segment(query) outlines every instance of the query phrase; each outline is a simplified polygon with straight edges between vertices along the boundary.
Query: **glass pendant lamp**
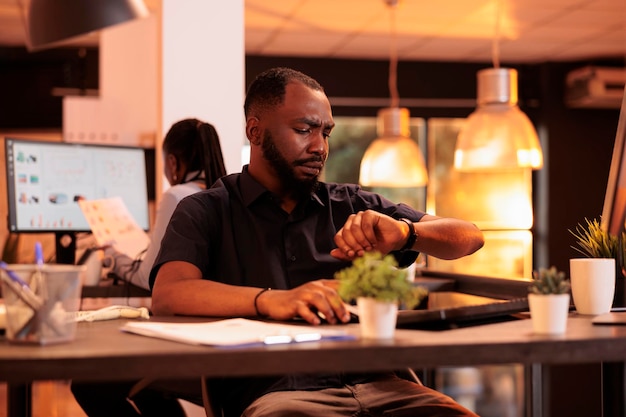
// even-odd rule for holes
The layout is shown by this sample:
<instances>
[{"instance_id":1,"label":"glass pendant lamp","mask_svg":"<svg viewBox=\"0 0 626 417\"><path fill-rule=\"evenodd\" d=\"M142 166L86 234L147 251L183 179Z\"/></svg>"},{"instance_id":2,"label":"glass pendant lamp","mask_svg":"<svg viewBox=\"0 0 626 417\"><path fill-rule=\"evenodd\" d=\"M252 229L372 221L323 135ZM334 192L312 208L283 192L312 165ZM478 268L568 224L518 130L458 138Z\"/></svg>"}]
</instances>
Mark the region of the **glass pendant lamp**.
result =
<instances>
[{"instance_id":1,"label":"glass pendant lamp","mask_svg":"<svg viewBox=\"0 0 626 417\"><path fill-rule=\"evenodd\" d=\"M32 51L58 46L75 37L131 20L148 16L149 12L142 0L31 0L28 12L27 25L29 37L28 48Z\"/></svg>"},{"instance_id":2,"label":"glass pendant lamp","mask_svg":"<svg viewBox=\"0 0 626 417\"><path fill-rule=\"evenodd\" d=\"M385 0L391 11L392 35L389 80L389 84L391 95L391 107L379 110L377 120L377 131L378 137L367 148L361 161L359 183L364 186L373 187L417 187L426 185L428 180L423 154L415 141L410 138L410 131L409 124L410 114L408 109L399 107L399 101L397 87L397 60L395 24L395 8L399 0Z\"/></svg>"},{"instance_id":3,"label":"glass pendant lamp","mask_svg":"<svg viewBox=\"0 0 626 417\"><path fill-rule=\"evenodd\" d=\"M377 187L416 187L426 185L428 178L423 155L415 141L410 138L409 125L409 111L405 108L391 107L379 110L377 121L377 130L379 137L372 142L367 149L361 162L359 182L364 186Z\"/></svg>"},{"instance_id":4,"label":"glass pendant lamp","mask_svg":"<svg viewBox=\"0 0 626 417\"><path fill-rule=\"evenodd\" d=\"M539 169L543 164L543 157L537 134L530 120L517 106L517 70L505 68L490 68L478 71L477 108L470 116L458 136L454 157L455 169L466 171L497 169L524 168Z\"/></svg>"},{"instance_id":5,"label":"glass pendant lamp","mask_svg":"<svg viewBox=\"0 0 626 417\"><path fill-rule=\"evenodd\" d=\"M481 70L477 73L477 108L468 118L466 123L459 133L454 154L454 166L458 171L476 171L521 168L540 169L543 165L543 155L538 136L534 127L529 119L518 107L518 89L517 70L499 67L499 34L501 2L497 2L496 33L494 37L492 53L494 67Z\"/></svg>"}]
</instances>

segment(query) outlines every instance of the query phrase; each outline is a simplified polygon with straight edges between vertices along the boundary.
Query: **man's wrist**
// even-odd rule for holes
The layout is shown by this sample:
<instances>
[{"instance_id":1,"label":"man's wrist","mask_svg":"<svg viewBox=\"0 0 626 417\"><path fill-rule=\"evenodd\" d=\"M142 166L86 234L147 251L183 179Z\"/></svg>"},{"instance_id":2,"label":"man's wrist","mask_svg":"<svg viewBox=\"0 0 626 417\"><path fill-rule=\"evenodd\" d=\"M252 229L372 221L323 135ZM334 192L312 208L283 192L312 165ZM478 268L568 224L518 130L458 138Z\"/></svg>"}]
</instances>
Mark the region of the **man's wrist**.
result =
<instances>
[{"instance_id":1,"label":"man's wrist","mask_svg":"<svg viewBox=\"0 0 626 417\"><path fill-rule=\"evenodd\" d=\"M418 235L416 231L412 221L406 218L402 218L398 220L405 223L406 223L409 228L409 233L406 241L399 251L403 251L412 250L415 243L417 241Z\"/></svg>"},{"instance_id":2,"label":"man's wrist","mask_svg":"<svg viewBox=\"0 0 626 417\"><path fill-rule=\"evenodd\" d=\"M263 294L268 291L271 291L271 288L264 288L259 291L254 298L254 306L256 313L256 315L261 317L265 317L267 315L262 314L259 309L258 304L259 297Z\"/></svg>"}]
</instances>

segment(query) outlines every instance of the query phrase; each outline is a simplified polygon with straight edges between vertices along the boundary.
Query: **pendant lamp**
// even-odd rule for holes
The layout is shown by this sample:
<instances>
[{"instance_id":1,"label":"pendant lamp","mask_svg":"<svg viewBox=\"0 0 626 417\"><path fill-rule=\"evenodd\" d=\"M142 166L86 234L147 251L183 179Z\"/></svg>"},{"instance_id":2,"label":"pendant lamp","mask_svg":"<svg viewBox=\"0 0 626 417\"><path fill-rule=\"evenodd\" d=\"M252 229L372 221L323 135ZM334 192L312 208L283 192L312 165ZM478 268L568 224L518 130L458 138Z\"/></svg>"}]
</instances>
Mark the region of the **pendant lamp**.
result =
<instances>
[{"instance_id":1,"label":"pendant lamp","mask_svg":"<svg viewBox=\"0 0 626 417\"><path fill-rule=\"evenodd\" d=\"M111 26L138 18L149 16L148 10L142 0L31 0L28 12L27 24L29 37L28 48L33 51L59 46L76 37Z\"/></svg>"},{"instance_id":2,"label":"pendant lamp","mask_svg":"<svg viewBox=\"0 0 626 417\"><path fill-rule=\"evenodd\" d=\"M377 133L379 137L368 146L361 161L359 183L364 186L373 187L417 187L426 185L428 180L424 157L417 143L411 139L409 126L410 114L408 108L400 108L397 87L397 60L395 24L395 9L399 0L385 0L391 11L392 37L390 59L389 84L391 96L391 107L379 110L377 117Z\"/></svg>"},{"instance_id":3,"label":"pendant lamp","mask_svg":"<svg viewBox=\"0 0 626 417\"><path fill-rule=\"evenodd\" d=\"M499 67L498 46L499 34L494 37L493 55L494 67L477 71L477 108L469 117L458 135L454 157L454 166L459 171L477 171L522 168L540 169L543 165L543 156L537 133L530 120L518 107L517 70ZM497 26L501 19L497 16Z\"/></svg>"}]
</instances>

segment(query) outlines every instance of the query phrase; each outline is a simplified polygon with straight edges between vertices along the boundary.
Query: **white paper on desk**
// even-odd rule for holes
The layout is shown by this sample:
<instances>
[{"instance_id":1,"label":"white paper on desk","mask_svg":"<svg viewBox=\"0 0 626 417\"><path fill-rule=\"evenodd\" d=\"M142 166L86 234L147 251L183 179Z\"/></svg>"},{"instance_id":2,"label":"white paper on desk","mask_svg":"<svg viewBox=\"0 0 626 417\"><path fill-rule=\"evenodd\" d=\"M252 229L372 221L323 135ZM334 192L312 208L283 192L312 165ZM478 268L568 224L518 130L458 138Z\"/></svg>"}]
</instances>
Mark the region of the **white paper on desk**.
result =
<instances>
[{"instance_id":1,"label":"white paper on desk","mask_svg":"<svg viewBox=\"0 0 626 417\"><path fill-rule=\"evenodd\" d=\"M113 198L79 201L80 207L99 246L111 245L117 251L125 254L134 260L149 245L150 239L146 232L138 225L130 213L123 201L120 197L113 197Z\"/></svg>"},{"instance_id":2,"label":"white paper on desk","mask_svg":"<svg viewBox=\"0 0 626 417\"><path fill-rule=\"evenodd\" d=\"M217 321L198 323L139 322L129 322L121 327L122 331L191 344L227 347L268 344L275 344L327 340L354 340L355 336L343 330L317 327L306 325L290 325L265 322L241 318L234 318Z\"/></svg>"}]
</instances>

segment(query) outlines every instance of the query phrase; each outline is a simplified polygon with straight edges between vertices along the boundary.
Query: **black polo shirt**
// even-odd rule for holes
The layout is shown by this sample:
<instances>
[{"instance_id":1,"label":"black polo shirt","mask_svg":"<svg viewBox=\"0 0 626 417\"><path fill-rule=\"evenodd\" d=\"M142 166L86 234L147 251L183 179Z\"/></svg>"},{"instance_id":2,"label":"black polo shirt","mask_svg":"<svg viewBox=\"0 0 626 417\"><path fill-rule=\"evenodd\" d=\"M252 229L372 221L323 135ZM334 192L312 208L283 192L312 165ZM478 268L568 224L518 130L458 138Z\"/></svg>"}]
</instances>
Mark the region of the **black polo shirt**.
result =
<instances>
[{"instance_id":1,"label":"black polo shirt","mask_svg":"<svg viewBox=\"0 0 626 417\"><path fill-rule=\"evenodd\" d=\"M396 204L375 193L367 192L357 185L347 184L321 183L319 188L308 200L300 202L290 214L281 209L277 198L250 176L246 166L241 173L229 175L217 181L213 187L187 197L180 202L171 219L150 277L151 287L161 264L170 261L185 261L193 264L201 270L204 278L229 284L264 288L289 289L310 281L324 278L331 279L335 272L350 264L332 257L329 252L335 247L334 236L351 214L370 209L398 218L407 218L418 222L424 214L404 204ZM279 378L223 380L213 388L221 391L219 396L227 410L237 416L256 397L268 391L303 389L317 389L342 385L347 381L362 381L364 376L331 375L297 376L291 375ZM404 266L414 262L417 252L408 252L396 255L400 264ZM228 406L229 399L233 401L232 408Z\"/></svg>"}]
</instances>

